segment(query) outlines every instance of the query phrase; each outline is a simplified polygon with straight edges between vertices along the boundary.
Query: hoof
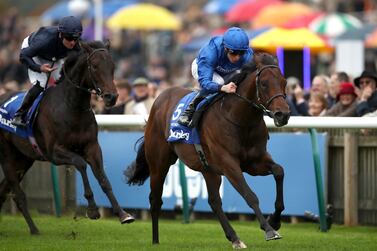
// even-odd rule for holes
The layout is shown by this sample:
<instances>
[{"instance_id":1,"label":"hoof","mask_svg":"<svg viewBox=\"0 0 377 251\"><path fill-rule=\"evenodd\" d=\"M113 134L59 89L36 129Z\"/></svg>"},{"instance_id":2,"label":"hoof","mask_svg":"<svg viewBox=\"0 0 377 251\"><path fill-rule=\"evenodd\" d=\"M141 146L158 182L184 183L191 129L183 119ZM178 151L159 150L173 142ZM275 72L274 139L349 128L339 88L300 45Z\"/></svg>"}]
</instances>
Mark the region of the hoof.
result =
<instances>
[{"instance_id":1,"label":"hoof","mask_svg":"<svg viewBox=\"0 0 377 251\"><path fill-rule=\"evenodd\" d=\"M232 245L233 249L244 249L248 247L240 240L238 240L233 242L232 241Z\"/></svg>"},{"instance_id":2,"label":"hoof","mask_svg":"<svg viewBox=\"0 0 377 251\"><path fill-rule=\"evenodd\" d=\"M38 229L32 229L34 230L30 230L30 234L33 235L40 235L40 233Z\"/></svg>"},{"instance_id":3,"label":"hoof","mask_svg":"<svg viewBox=\"0 0 377 251\"><path fill-rule=\"evenodd\" d=\"M270 214L267 219L267 221L271 227L275 230L279 230L281 226L281 222L280 221L276 221L273 216L273 215Z\"/></svg>"},{"instance_id":4,"label":"hoof","mask_svg":"<svg viewBox=\"0 0 377 251\"><path fill-rule=\"evenodd\" d=\"M131 223L135 221L135 218L131 215L127 213L124 213L120 218L121 225L122 224L126 224L124 223L128 224Z\"/></svg>"},{"instance_id":5,"label":"hoof","mask_svg":"<svg viewBox=\"0 0 377 251\"><path fill-rule=\"evenodd\" d=\"M271 231L267 231L266 234L266 241L281 239L282 237L278 232L274 230L269 230Z\"/></svg>"},{"instance_id":6,"label":"hoof","mask_svg":"<svg viewBox=\"0 0 377 251\"><path fill-rule=\"evenodd\" d=\"M88 208L86 213L87 217L93 220L99 219L100 218L100 214L98 210L98 208Z\"/></svg>"}]
</instances>

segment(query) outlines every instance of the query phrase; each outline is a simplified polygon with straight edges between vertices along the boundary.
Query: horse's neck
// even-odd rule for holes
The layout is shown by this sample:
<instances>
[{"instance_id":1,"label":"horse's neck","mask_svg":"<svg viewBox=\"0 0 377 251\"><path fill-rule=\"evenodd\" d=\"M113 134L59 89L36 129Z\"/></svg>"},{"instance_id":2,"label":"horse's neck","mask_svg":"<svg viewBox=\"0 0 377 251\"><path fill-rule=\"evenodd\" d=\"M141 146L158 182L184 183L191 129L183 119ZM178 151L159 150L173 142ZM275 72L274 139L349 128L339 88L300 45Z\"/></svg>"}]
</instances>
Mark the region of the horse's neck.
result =
<instances>
[{"instance_id":1,"label":"horse's neck","mask_svg":"<svg viewBox=\"0 0 377 251\"><path fill-rule=\"evenodd\" d=\"M263 118L263 112L260 110L254 107L248 102L233 94L229 94L224 97L223 101L219 103L220 112L225 119L229 122L237 126L244 127L250 127L259 125Z\"/></svg>"},{"instance_id":2,"label":"horse's neck","mask_svg":"<svg viewBox=\"0 0 377 251\"><path fill-rule=\"evenodd\" d=\"M89 110L91 106L90 105L91 95L89 92L79 88L76 86L80 86L83 81L84 83L83 78L86 76L81 73L76 72L72 72L74 77L69 76L69 80L67 77L62 81L61 85L62 91L64 94L62 98L63 98L63 102L65 103L69 110L77 111L77 112Z\"/></svg>"}]
</instances>

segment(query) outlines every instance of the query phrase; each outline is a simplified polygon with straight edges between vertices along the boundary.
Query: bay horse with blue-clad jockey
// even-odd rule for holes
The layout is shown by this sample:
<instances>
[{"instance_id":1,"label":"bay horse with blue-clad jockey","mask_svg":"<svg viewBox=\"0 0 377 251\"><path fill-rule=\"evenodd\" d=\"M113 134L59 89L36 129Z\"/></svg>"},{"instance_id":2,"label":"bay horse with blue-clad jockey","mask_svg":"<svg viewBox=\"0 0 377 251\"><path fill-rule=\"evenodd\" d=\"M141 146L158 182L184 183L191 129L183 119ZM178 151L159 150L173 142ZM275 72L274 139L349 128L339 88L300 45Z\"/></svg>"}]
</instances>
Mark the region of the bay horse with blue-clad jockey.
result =
<instances>
[{"instance_id":1,"label":"bay horse with blue-clad jockey","mask_svg":"<svg viewBox=\"0 0 377 251\"><path fill-rule=\"evenodd\" d=\"M282 167L273 161L266 148L268 137L268 131L262 115L266 114L273 118L275 125L279 127L287 124L290 114L289 107L285 99L285 91L286 81L278 67L276 57L266 53L256 53L251 62L244 66L240 73L236 75L230 80L237 84L237 92L233 94L221 94L205 112L199 125L199 131L201 143L208 166L207 168L200 159L193 145L178 142L174 143L166 142L169 135L169 124L173 113L177 113L176 106L180 99L191 91L183 88L175 87L164 91L156 100L151 111L146 125L144 138L139 147L136 159L125 172L129 184L142 184L150 175L150 206L152 221L153 244L159 243L158 219L162 204L162 193L164 181L170 167L179 158L191 169L201 172L205 180L208 191L208 203L218 218L227 238L235 249L246 248L245 244L240 240L235 231L231 226L223 210L219 190L221 183L221 175L225 176L253 210L260 224L261 229L265 231L266 240L272 240L282 238L277 231L280 227L281 213L284 209L283 194L283 184L284 172ZM276 182L276 191L275 212L266 219L262 214L257 196L249 187L244 177L243 172L253 175L273 175Z\"/></svg>"},{"instance_id":2,"label":"bay horse with blue-clad jockey","mask_svg":"<svg viewBox=\"0 0 377 251\"><path fill-rule=\"evenodd\" d=\"M35 160L46 160L58 165L74 165L82 176L84 187L84 195L88 202L87 216L91 219L98 219L100 215L89 182L86 170L88 164L110 202L115 214L118 215L121 223L129 223L135 220L132 216L121 209L114 195L108 179L104 171L101 149L97 139L98 127L90 102L92 93L102 97L106 106L109 107L114 105L118 95L113 80L115 66L109 52L109 44L96 41L88 43L81 43L82 49L78 52L70 54L66 59L61 72L62 76L55 87L48 88L45 92L38 109L33 126L34 137L40 151L36 151L29 140L6 130L0 128L0 162L5 177L0 184L0 209L6 199L7 192L14 192L14 201L24 217L29 227L31 234L38 234L39 231L31 218L27 207L25 195L19 184L24 176ZM11 93L0 96L0 106L9 100L15 93Z\"/></svg>"}]
</instances>

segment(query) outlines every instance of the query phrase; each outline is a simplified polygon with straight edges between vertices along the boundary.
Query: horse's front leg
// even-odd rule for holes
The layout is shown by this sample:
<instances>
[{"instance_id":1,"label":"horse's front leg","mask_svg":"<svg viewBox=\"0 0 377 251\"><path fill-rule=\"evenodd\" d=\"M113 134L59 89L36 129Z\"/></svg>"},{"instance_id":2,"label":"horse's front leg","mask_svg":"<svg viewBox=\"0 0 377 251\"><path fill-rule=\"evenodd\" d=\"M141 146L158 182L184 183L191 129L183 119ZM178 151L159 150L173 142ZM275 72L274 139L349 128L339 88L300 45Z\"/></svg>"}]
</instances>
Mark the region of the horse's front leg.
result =
<instances>
[{"instance_id":1,"label":"horse's front leg","mask_svg":"<svg viewBox=\"0 0 377 251\"><path fill-rule=\"evenodd\" d=\"M224 174L228 179L232 185L239 193L245 200L249 206L253 209L260 224L261 229L265 231L266 236L266 240L280 239L281 237L278 232L275 231L266 220L263 215L260 209L259 205L259 201L255 193L251 190L246 181L241 170L237 165L237 161L232 161L228 158L229 159L223 159L223 165L227 165L221 170L224 170Z\"/></svg>"},{"instance_id":2,"label":"horse's front leg","mask_svg":"<svg viewBox=\"0 0 377 251\"><path fill-rule=\"evenodd\" d=\"M100 147L98 143L92 144L87 148L86 154L86 158L88 162L91 167L93 172L103 191L107 196L112 206L114 213L119 216L119 219L122 224L127 223L131 223L136 219L132 215L124 211L120 206L113 193L111 185L104 171L103 165L102 152Z\"/></svg>"},{"instance_id":3,"label":"horse's front leg","mask_svg":"<svg viewBox=\"0 0 377 251\"><path fill-rule=\"evenodd\" d=\"M64 148L55 145L52 157L52 162L57 165L68 164L73 165L79 172L82 178L84 189L84 197L88 200L87 216L91 219L100 219L100 214L97 207L89 181L86 170L87 163L82 157L75 153L67 150Z\"/></svg>"},{"instance_id":4,"label":"horse's front leg","mask_svg":"<svg viewBox=\"0 0 377 251\"><path fill-rule=\"evenodd\" d=\"M267 220L270 225L276 230L280 229L281 223L281 214L284 209L283 188L284 173L284 169L279 165L274 162L268 155L263 162L259 163L245 171L254 176L264 176L272 174L274 177L276 184L276 193L275 208L275 212L269 216Z\"/></svg>"},{"instance_id":5,"label":"horse's front leg","mask_svg":"<svg viewBox=\"0 0 377 251\"><path fill-rule=\"evenodd\" d=\"M219 193L219 189L221 184L221 176L211 172L203 172L203 176L206 182L208 193L208 202L212 209L212 210L217 216L219 220L227 239L232 242L232 246L236 249L241 249L248 247L241 241L232 227L222 208L222 203L221 198Z\"/></svg>"}]
</instances>

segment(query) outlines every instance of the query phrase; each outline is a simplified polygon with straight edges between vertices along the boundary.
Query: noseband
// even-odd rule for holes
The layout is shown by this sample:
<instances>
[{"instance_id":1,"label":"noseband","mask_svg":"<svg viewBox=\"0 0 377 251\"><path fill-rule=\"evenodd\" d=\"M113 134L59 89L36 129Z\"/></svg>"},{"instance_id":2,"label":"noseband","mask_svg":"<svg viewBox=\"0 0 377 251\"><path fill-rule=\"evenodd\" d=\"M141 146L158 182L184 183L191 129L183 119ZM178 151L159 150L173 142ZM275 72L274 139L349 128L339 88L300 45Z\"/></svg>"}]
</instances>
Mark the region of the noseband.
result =
<instances>
[{"instance_id":1,"label":"noseband","mask_svg":"<svg viewBox=\"0 0 377 251\"><path fill-rule=\"evenodd\" d=\"M105 51L106 53L107 49L103 48L96 48L98 49L94 49L87 57L86 60L90 78L92 83L93 88L85 88L80 86L80 85L73 82L66 73L65 66L63 66L63 72L65 77L68 81L69 82L77 88L84 91L88 92L92 94L96 94L97 96L101 96L103 95L103 91L99 88L97 82L94 80L92 70L92 66L90 63L90 59L96 52Z\"/></svg>"},{"instance_id":2,"label":"noseband","mask_svg":"<svg viewBox=\"0 0 377 251\"><path fill-rule=\"evenodd\" d=\"M285 100L286 95L282 93L280 93L276 94L269 98L267 102L265 107L261 102L259 86L260 84L260 76L263 71L268 68L279 68L278 66L274 65L266 65L262 67L259 69L258 67L256 74L256 89L257 103L241 95L236 92L235 95L250 104L254 107L261 110L267 114L268 116L272 117L272 113L268 108L274 99L278 97L283 97Z\"/></svg>"}]
</instances>

